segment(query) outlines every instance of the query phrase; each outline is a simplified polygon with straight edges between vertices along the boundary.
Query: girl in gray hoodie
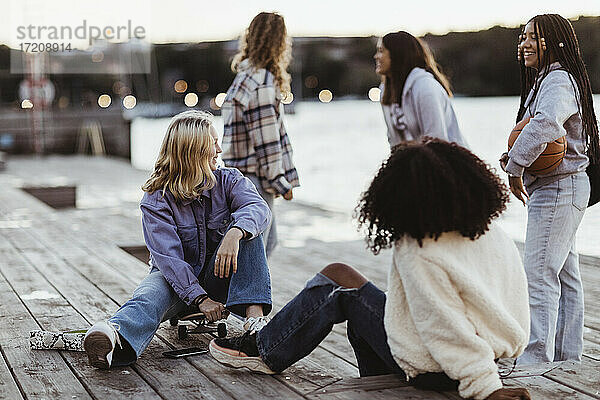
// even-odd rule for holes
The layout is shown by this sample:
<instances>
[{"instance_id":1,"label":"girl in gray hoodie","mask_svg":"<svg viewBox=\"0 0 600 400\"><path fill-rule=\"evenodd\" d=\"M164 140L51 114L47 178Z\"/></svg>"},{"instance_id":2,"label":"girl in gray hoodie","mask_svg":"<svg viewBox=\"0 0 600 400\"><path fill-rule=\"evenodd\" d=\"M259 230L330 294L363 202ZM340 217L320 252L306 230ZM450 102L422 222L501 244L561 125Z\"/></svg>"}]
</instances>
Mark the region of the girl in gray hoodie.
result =
<instances>
[{"instance_id":1,"label":"girl in gray hoodie","mask_svg":"<svg viewBox=\"0 0 600 400\"><path fill-rule=\"evenodd\" d=\"M501 164L508 174L511 192L528 207L528 215L524 262L528 283L531 318L531 332L529 344L519 360L521 364L581 359L583 344L584 299L578 257L575 247L575 235L586 209L590 195L590 184L586 170L590 162L597 163L599 154L597 121L594 112L590 85L575 33L569 21L556 14L537 15L528 22L519 38L518 55L521 67L522 94L517 121L530 117L530 121L524 128L510 151L501 158ZM546 144L566 135L567 153L558 168L544 175L532 175L527 169L545 149Z\"/></svg>"},{"instance_id":2,"label":"girl in gray hoodie","mask_svg":"<svg viewBox=\"0 0 600 400\"><path fill-rule=\"evenodd\" d=\"M453 108L449 98L452 94L448 80L439 70L431 52L425 43L406 32L400 31L393 33L388 33L379 40L374 58L376 62L376 72L383 77L381 103L387 127L388 139L391 147L406 141L417 140L424 136L429 136L456 143L464 147L469 147L459 128Z\"/></svg>"}]
</instances>

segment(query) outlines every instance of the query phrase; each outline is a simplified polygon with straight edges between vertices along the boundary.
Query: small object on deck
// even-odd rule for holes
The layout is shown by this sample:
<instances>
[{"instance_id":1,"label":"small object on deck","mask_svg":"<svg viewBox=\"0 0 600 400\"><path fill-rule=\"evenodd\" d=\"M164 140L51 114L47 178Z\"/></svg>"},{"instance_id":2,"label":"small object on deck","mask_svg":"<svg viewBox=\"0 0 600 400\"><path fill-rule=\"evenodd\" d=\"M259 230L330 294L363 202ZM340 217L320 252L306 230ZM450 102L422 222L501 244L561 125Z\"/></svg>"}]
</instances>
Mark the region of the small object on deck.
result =
<instances>
[{"instance_id":1,"label":"small object on deck","mask_svg":"<svg viewBox=\"0 0 600 400\"><path fill-rule=\"evenodd\" d=\"M210 334L215 337L225 337L227 334L227 327L225 322L213 323L209 322L205 315L198 310L197 306L192 306L176 316L169 319L170 325L173 326L178 326L178 338L182 340L186 338L190 334ZM192 323L191 330L189 325L178 325L179 321L188 321Z\"/></svg>"},{"instance_id":2,"label":"small object on deck","mask_svg":"<svg viewBox=\"0 0 600 400\"><path fill-rule=\"evenodd\" d=\"M69 208L76 208L76 185L61 185L59 186L30 186L22 187L22 190L35 197L39 200L56 209Z\"/></svg>"},{"instance_id":3,"label":"small object on deck","mask_svg":"<svg viewBox=\"0 0 600 400\"><path fill-rule=\"evenodd\" d=\"M30 345L31 349L47 350L51 349L77 351L84 351L83 346L83 340L85 336L86 330L79 330L63 332L54 332L39 330L32 330L30 333Z\"/></svg>"},{"instance_id":4,"label":"small object on deck","mask_svg":"<svg viewBox=\"0 0 600 400\"><path fill-rule=\"evenodd\" d=\"M96 120L85 120L79 129L78 134L78 139L77 143L78 153L85 154L89 144L93 155L105 155L106 153L101 124Z\"/></svg>"},{"instance_id":5,"label":"small object on deck","mask_svg":"<svg viewBox=\"0 0 600 400\"><path fill-rule=\"evenodd\" d=\"M5 170L6 166L6 153L0 151L0 171L1 171Z\"/></svg>"},{"instance_id":6,"label":"small object on deck","mask_svg":"<svg viewBox=\"0 0 600 400\"><path fill-rule=\"evenodd\" d=\"M208 347L191 347L189 348L180 349L169 351L163 352L163 356L170 358L180 358L189 356L193 355L204 354L208 353Z\"/></svg>"},{"instance_id":7,"label":"small object on deck","mask_svg":"<svg viewBox=\"0 0 600 400\"><path fill-rule=\"evenodd\" d=\"M148 263L150 256L149 250L145 244L141 245L118 246L123 250L134 257L143 262Z\"/></svg>"}]
</instances>

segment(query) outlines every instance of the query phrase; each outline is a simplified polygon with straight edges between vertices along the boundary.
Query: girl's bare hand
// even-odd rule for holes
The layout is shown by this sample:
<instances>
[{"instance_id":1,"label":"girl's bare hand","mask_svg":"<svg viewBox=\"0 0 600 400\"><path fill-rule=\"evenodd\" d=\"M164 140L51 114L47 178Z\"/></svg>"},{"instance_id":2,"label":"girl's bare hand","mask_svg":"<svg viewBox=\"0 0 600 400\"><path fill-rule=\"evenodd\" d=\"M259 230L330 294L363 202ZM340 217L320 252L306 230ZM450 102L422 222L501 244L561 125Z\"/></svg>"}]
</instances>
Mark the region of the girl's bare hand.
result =
<instances>
[{"instance_id":1,"label":"girl's bare hand","mask_svg":"<svg viewBox=\"0 0 600 400\"><path fill-rule=\"evenodd\" d=\"M529 196L524 188L523 183L522 177L509 177L509 184L511 191L523 204L525 207L526 203L525 198L529 201Z\"/></svg>"},{"instance_id":2,"label":"girl's bare hand","mask_svg":"<svg viewBox=\"0 0 600 400\"><path fill-rule=\"evenodd\" d=\"M242 238L243 234L241 230L236 228L231 228L226 233L217 251L214 266L214 275L223 278L228 278L231 270L232 274L237 272L237 259L239 248L239 242Z\"/></svg>"}]
</instances>

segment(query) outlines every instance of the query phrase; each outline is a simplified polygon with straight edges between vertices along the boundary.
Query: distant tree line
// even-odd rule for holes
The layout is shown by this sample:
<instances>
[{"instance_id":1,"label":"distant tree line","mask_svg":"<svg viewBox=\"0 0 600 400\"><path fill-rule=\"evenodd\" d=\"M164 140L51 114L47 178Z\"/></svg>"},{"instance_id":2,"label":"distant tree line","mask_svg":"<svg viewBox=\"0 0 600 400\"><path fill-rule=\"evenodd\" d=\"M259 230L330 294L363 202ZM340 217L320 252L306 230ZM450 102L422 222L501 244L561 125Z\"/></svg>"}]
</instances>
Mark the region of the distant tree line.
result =
<instances>
[{"instance_id":1,"label":"distant tree line","mask_svg":"<svg viewBox=\"0 0 600 400\"><path fill-rule=\"evenodd\" d=\"M48 76L55 84L57 93L55 103L62 97L70 107L93 106L99 94L107 93L113 96L135 95L139 102L158 102L167 103L182 102L186 93L195 92L204 102L227 89L234 76L229 64L237 49L237 41L229 41L171 44L158 44L153 47L151 74L122 76L88 74ZM519 93L518 66L516 62L516 47L519 28L496 27L476 32L453 32L443 35L426 34L423 38L430 46L443 70L450 78L455 94L469 96L515 95ZM292 90L296 99L314 100L321 89L332 90L334 99L349 96L365 99L369 89L379 84L379 77L375 74L373 58L377 37L300 37L293 40L293 61L290 67L292 75ZM581 17L572 21L579 39L594 91L600 93L600 17ZM18 86L24 76L9 73L9 48L0 45L0 103L18 107ZM174 89L174 83L183 79L187 85L185 92L178 93Z\"/></svg>"},{"instance_id":2,"label":"distant tree line","mask_svg":"<svg viewBox=\"0 0 600 400\"><path fill-rule=\"evenodd\" d=\"M519 93L519 69L516 59L517 38L520 33L520 27L510 28L496 26L486 30L475 32L451 32L445 35L425 35L424 39L433 50L437 60L444 70L450 77L454 91L458 94L472 96L483 96L514 95ZM594 93L600 93L600 17L580 17L572 22L577 35Z\"/></svg>"}]
</instances>

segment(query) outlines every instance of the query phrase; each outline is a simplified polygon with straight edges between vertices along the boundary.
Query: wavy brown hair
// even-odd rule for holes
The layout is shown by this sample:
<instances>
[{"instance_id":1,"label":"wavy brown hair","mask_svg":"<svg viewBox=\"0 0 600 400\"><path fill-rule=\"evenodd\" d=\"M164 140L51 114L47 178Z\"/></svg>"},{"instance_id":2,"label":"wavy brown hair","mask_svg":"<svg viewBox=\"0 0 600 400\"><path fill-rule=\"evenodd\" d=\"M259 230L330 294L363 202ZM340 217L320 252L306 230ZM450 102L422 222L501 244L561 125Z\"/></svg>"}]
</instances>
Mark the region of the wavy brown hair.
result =
<instances>
[{"instance_id":1,"label":"wavy brown hair","mask_svg":"<svg viewBox=\"0 0 600 400\"><path fill-rule=\"evenodd\" d=\"M210 132L212 125L212 115L207 112L195 110L180 113L172 118L162 143L158 158L151 176L142 187L143 191L152 193L158 190L169 191L177 201L196 198L205 190L210 190L216 184L216 179L210 167L210 161L214 154L214 140Z\"/></svg>"},{"instance_id":2,"label":"wavy brown hair","mask_svg":"<svg viewBox=\"0 0 600 400\"><path fill-rule=\"evenodd\" d=\"M389 33L382 37L382 44L390 52L391 69L390 74L384 77L384 90L381 102L387 105L395 103L402 105L402 93L407 78L410 72L416 67L422 68L431 73L434 77L441 85L449 96L452 96L449 80L442 72L426 42L404 31Z\"/></svg>"},{"instance_id":3,"label":"wavy brown hair","mask_svg":"<svg viewBox=\"0 0 600 400\"><path fill-rule=\"evenodd\" d=\"M463 236L474 240L488 230L490 222L503 211L509 198L506 186L487 164L468 150L454 143L426 137L420 141L404 143L394 147L390 156L382 165L354 211L360 227L366 230L366 243L373 253L378 254L381 249L391 247L394 242L406 236L416 239L421 247L424 238L438 239L443 232L457 231Z\"/></svg>"},{"instance_id":4,"label":"wavy brown hair","mask_svg":"<svg viewBox=\"0 0 600 400\"><path fill-rule=\"evenodd\" d=\"M262 12L254 17L240 41L240 50L234 57L231 66L233 72L237 73L239 65L243 60L248 59L253 67L258 68L264 68L274 74L276 84L284 96L291 92L290 85L291 79L290 75L287 71L291 58L291 41L287 34L287 31L283 16L276 13Z\"/></svg>"}]
</instances>

